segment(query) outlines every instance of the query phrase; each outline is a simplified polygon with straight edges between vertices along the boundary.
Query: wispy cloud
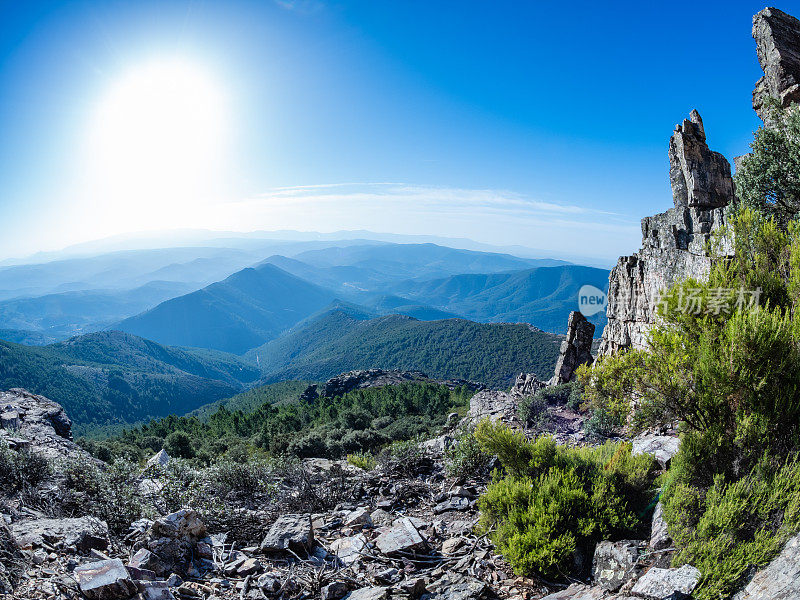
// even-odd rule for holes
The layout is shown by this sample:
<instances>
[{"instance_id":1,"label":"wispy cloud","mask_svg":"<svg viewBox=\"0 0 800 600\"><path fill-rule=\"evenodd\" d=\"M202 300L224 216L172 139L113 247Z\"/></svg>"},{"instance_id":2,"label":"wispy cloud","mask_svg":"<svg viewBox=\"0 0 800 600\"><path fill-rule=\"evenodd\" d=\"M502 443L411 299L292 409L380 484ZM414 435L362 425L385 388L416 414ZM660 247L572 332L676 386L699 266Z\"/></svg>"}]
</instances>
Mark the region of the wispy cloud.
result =
<instances>
[{"instance_id":1,"label":"wispy cloud","mask_svg":"<svg viewBox=\"0 0 800 600\"><path fill-rule=\"evenodd\" d=\"M246 224L254 228L328 231L361 229L408 234L421 234L464 237L496 245L520 245L538 249L608 258L630 253L639 247L639 221L628 216L574 204L538 200L510 190L494 189L474 189L418 185L396 182L356 183L351 182L274 188L252 197L218 206L216 214L207 218L220 226L239 228Z\"/></svg>"}]
</instances>

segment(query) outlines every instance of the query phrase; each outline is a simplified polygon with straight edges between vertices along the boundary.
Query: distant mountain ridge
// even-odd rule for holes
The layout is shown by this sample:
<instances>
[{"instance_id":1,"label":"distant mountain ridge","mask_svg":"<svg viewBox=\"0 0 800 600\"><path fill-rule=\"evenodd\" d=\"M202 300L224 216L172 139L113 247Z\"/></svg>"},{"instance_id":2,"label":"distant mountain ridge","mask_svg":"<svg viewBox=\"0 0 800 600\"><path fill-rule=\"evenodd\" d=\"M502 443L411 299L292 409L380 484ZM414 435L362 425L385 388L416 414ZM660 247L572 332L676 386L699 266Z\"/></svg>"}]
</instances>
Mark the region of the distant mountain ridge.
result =
<instances>
[{"instance_id":1,"label":"distant mountain ridge","mask_svg":"<svg viewBox=\"0 0 800 600\"><path fill-rule=\"evenodd\" d=\"M172 348L122 332L110 331L89 334L48 346L30 347L0 340L0 389L23 387L34 393L44 395L62 404L71 418L79 424L104 424L114 422L133 422L160 415L183 414L211 401L232 396L257 380L260 374L254 366L237 357L213 351Z\"/></svg>"},{"instance_id":2,"label":"distant mountain ridge","mask_svg":"<svg viewBox=\"0 0 800 600\"><path fill-rule=\"evenodd\" d=\"M322 308L335 298L331 292L288 273L267 262L255 268L248 268L235 273L224 280L183 296L169 300L142 314L123 320L115 328L169 345L208 348L240 354L276 336L313 312Z\"/></svg>"},{"instance_id":3,"label":"distant mountain ridge","mask_svg":"<svg viewBox=\"0 0 800 600\"><path fill-rule=\"evenodd\" d=\"M460 319L422 321L406 316L394 315L365 319L364 314L337 307L315 318L307 320L278 338L248 352L246 357L259 363L264 383L291 379L322 380L347 371L373 368L423 371L432 377L469 379L494 387L509 387L520 371L535 373L542 377L549 377L557 359L561 336L546 333L523 324L482 324Z\"/></svg>"}]
</instances>

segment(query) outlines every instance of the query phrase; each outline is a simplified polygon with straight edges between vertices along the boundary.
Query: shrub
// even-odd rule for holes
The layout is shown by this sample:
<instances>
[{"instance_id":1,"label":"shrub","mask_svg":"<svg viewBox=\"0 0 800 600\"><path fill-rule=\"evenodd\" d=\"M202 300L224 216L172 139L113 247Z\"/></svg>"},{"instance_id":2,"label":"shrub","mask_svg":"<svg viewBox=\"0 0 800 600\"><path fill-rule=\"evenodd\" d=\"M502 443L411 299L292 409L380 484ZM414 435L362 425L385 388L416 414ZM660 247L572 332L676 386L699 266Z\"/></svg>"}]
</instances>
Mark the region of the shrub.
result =
<instances>
[{"instance_id":1,"label":"shrub","mask_svg":"<svg viewBox=\"0 0 800 600\"><path fill-rule=\"evenodd\" d=\"M591 371L582 371L588 406L622 419L633 409L633 428L681 423L682 447L672 463L663 496L665 518L679 551L676 562L692 562L704 572L694 596L704 600L730 595L750 568L764 563L776 554L786 536L800 529L796 505L798 468L794 466L800 443L800 322L796 317L800 308L800 222L768 217L753 209L740 209L728 215L728 225L711 240L712 253L733 246L734 256L715 261L707 281L686 280L665 293L658 311L663 323L650 330L648 351L632 350L619 356L600 358ZM705 308L712 302L726 307L716 311L686 310L684 298L699 298ZM739 289L762 291L757 305L738 301ZM783 211L788 203L771 207Z\"/></svg>"},{"instance_id":2,"label":"shrub","mask_svg":"<svg viewBox=\"0 0 800 600\"><path fill-rule=\"evenodd\" d=\"M270 464L262 459L254 459L247 462L238 462L230 460L224 460L216 463L208 470L207 479L216 487L216 491L222 498L232 494L239 496L251 497L275 494L275 487L269 483L272 477L272 470Z\"/></svg>"},{"instance_id":3,"label":"shrub","mask_svg":"<svg viewBox=\"0 0 800 600\"><path fill-rule=\"evenodd\" d=\"M550 419L548 409L549 404L547 399L538 393L536 395L523 399L518 406L518 416L525 426L537 430L543 430L550 424Z\"/></svg>"},{"instance_id":4,"label":"shrub","mask_svg":"<svg viewBox=\"0 0 800 600\"><path fill-rule=\"evenodd\" d=\"M377 462L372 454L364 452L359 452L357 453L352 453L347 455L347 462L352 465L365 471L371 471L377 466Z\"/></svg>"},{"instance_id":5,"label":"shrub","mask_svg":"<svg viewBox=\"0 0 800 600\"><path fill-rule=\"evenodd\" d=\"M40 454L26 450L16 451L11 450L4 442L0 442L0 479L3 483L2 489L4 493L26 491L35 487L49 476L51 472L50 462Z\"/></svg>"},{"instance_id":6,"label":"shrub","mask_svg":"<svg viewBox=\"0 0 800 600\"><path fill-rule=\"evenodd\" d=\"M189 459L195 457L195 451L189 434L183 431L174 431L168 435L164 441L164 448L171 457Z\"/></svg>"},{"instance_id":7,"label":"shrub","mask_svg":"<svg viewBox=\"0 0 800 600\"><path fill-rule=\"evenodd\" d=\"M462 431L457 436L454 442L445 452L445 467L447 475L461 481L471 478L481 477L486 474L492 461L492 456L484 452L473 431Z\"/></svg>"},{"instance_id":8,"label":"shrub","mask_svg":"<svg viewBox=\"0 0 800 600\"><path fill-rule=\"evenodd\" d=\"M800 209L800 111L796 106L784 110L775 102L769 109L769 124L759 128L751 145L752 152L744 157L734 176L737 196L743 204L772 216L779 222L784 224L795 217Z\"/></svg>"},{"instance_id":9,"label":"shrub","mask_svg":"<svg viewBox=\"0 0 800 600\"><path fill-rule=\"evenodd\" d=\"M118 459L103 470L91 459L72 459L64 462L59 470L64 475L63 483L59 489L59 501L63 510L68 513L90 514L106 521L111 531L119 534L125 532L131 523L148 513L138 485L139 469L136 464L124 459Z\"/></svg>"},{"instance_id":10,"label":"shrub","mask_svg":"<svg viewBox=\"0 0 800 600\"><path fill-rule=\"evenodd\" d=\"M377 464L388 474L403 477L413 477L430 469L432 462L422 449L418 441L411 440L400 442L394 442L382 450L377 457Z\"/></svg>"},{"instance_id":11,"label":"shrub","mask_svg":"<svg viewBox=\"0 0 800 600\"><path fill-rule=\"evenodd\" d=\"M507 475L495 472L492 482L479 502L482 529L490 534L501 553L518 574L563 578L576 569L575 556L587 557L594 543L609 536L635 536L644 524L641 517L654 496L655 460L649 455L632 456L629 444L609 443L599 447L575 449L557 445L551 437L542 437L532 442L503 425L481 422L475 434L486 452L497 455Z\"/></svg>"}]
</instances>

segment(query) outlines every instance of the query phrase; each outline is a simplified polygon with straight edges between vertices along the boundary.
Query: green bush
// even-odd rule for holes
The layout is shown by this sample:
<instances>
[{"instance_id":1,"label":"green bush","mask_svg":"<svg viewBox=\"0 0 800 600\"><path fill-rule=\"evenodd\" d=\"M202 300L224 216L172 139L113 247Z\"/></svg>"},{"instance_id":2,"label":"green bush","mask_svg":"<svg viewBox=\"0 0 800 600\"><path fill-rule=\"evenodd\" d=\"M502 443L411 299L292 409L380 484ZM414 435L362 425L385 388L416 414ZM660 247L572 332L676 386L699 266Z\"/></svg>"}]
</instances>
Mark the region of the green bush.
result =
<instances>
[{"instance_id":1,"label":"green bush","mask_svg":"<svg viewBox=\"0 0 800 600\"><path fill-rule=\"evenodd\" d=\"M193 446L191 438L187 432L181 431L174 431L167 436L164 441L164 448L171 457L188 459L195 457L195 450Z\"/></svg>"},{"instance_id":2,"label":"green bush","mask_svg":"<svg viewBox=\"0 0 800 600\"><path fill-rule=\"evenodd\" d=\"M632 456L628 444L610 443L594 448L571 448L557 445L552 438L543 436L532 442L503 425L481 422L475 435L485 451L498 457L506 473L495 472L492 482L479 502L482 528L489 533L502 555L520 576L537 574L562 579L576 570L575 556L587 558L594 543L609 537L627 537L642 533L643 517L655 494L654 484L656 469L655 460L649 455Z\"/></svg>"},{"instance_id":3,"label":"green bush","mask_svg":"<svg viewBox=\"0 0 800 600\"><path fill-rule=\"evenodd\" d=\"M632 428L681 423L682 443L668 474L663 497L665 518L679 551L675 562L691 562L704 573L695 595L699 600L712 600L732 594L747 572L774 557L785 537L800 529L796 506L798 470L795 463L800 446L800 321L796 317L800 308L800 222L775 220L751 209L741 209L728 215L727 226L711 241L710 251L723 254L726 246L733 246L735 255L716 260L707 281L685 280L663 295L659 311L663 323L650 330L648 351L635 350L597 360L593 369L582 373L588 407L621 421L633 411ZM684 297L701 298L701 306L721 305L720 311L686 310ZM758 304L739 303L739 290L761 290Z\"/></svg>"},{"instance_id":4,"label":"green bush","mask_svg":"<svg viewBox=\"0 0 800 600\"><path fill-rule=\"evenodd\" d=\"M63 476L63 482L59 489L59 503L63 511L91 515L106 521L111 531L118 534L124 533L132 522L150 513L140 492L138 483L140 472L137 465L123 459L117 459L103 470L91 459L72 459L64 461L58 470Z\"/></svg>"},{"instance_id":5,"label":"green bush","mask_svg":"<svg viewBox=\"0 0 800 600\"><path fill-rule=\"evenodd\" d=\"M0 441L0 479L3 483L2 492L7 493L24 491L35 487L49 476L51 472L51 466L49 461L41 455L27 450L15 451L11 450L4 442Z\"/></svg>"},{"instance_id":6,"label":"green bush","mask_svg":"<svg viewBox=\"0 0 800 600\"><path fill-rule=\"evenodd\" d=\"M484 452L473 431L462 431L456 437L453 443L445 452L445 468L447 475L460 481L464 481L471 478L478 478L486 475L492 461L492 456Z\"/></svg>"},{"instance_id":7,"label":"green bush","mask_svg":"<svg viewBox=\"0 0 800 600\"><path fill-rule=\"evenodd\" d=\"M784 110L775 101L769 109L770 126L763 126L756 132L750 155L745 155L735 174L736 191L739 199L745 205L775 217L777 221L783 224L796 217L800 209L800 110L795 106Z\"/></svg>"},{"instance_id":8,"label":"green bush","mask_svg":"<svg viewBox=\"0 0 800 600\"><path fill-rule=\"evenodd\" d=\"M371 471L377 466L377 462L372 454L364 452L359 452L357 453L352 453L347 455L347 462L352 465L365 471Z\"/></svg>"}]
</instances>

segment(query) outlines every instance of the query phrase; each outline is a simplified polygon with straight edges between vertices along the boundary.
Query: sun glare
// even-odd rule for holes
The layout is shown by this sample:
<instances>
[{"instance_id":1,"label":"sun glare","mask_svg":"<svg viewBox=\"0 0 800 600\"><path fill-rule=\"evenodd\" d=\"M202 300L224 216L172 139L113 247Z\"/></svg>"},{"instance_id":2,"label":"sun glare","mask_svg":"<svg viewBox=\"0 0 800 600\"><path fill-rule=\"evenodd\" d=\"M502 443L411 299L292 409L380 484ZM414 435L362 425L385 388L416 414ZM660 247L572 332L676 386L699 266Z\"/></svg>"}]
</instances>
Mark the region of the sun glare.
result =
<instances>
[{"instance_id":1,"label":"sun glare","mask_svg":"<svg viewBox=\"0 0 800 600\"><path fill-rule=\"evenodd\" d=\"M210 178L223 160L226 129L226 112L221 87L198 65L182 60L150 63L131 71L114 83L103 97L96 111L90 146L90 172L96 192L101 193L103 203L109 208L118 203L121 211L134 201L139 209L148 208L164 213L182 211L208 191Z\"/></svg>"}]
</instances>

